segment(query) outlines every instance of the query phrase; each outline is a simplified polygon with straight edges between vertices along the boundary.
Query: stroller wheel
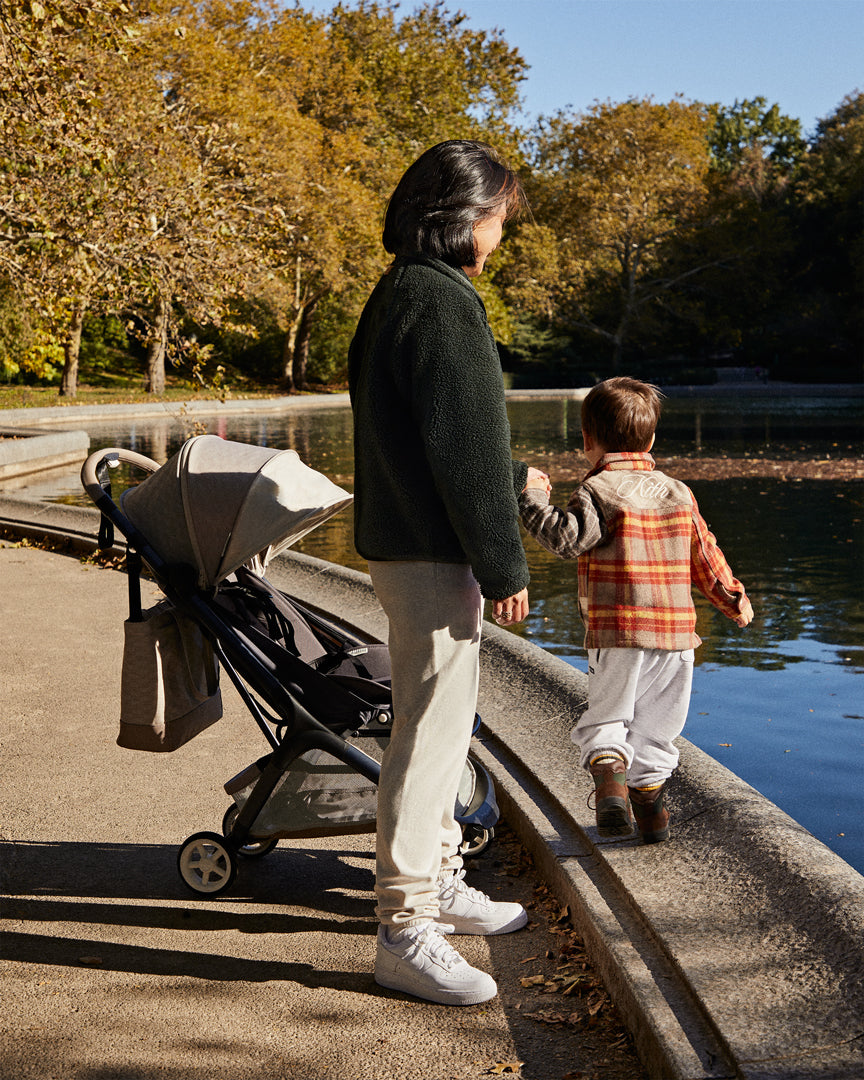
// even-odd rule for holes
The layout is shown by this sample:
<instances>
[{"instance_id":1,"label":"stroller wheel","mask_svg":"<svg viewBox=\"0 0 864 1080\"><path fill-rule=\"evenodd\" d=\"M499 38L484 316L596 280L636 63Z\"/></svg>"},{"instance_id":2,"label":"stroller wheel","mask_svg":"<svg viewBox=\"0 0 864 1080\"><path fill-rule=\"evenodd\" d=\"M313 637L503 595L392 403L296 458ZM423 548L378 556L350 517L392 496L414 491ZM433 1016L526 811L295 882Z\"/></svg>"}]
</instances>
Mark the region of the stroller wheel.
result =
<instances>
[{"instance_id":1,"label":"stroller wheel","mask_svg":"<svg viewBox=\"0 0 864 1080\"><path fill-rule=\"evenodd\" d=\"M485 828L476 824L463 827L463 840L459 850L462 857L468 859L477 858L484 854L494 839L494 828Z\"/></svg>"},{"instance_id":2,"label":"stroller wheel","mask_svg":"<svg viewBox=\"0 0 864 1080\"><path fill-rule=\"evenodd\" d=\"M233 852L221 835L209 832L200 832L189 837L181 847L178 857L178 869L183 880L187 886L197 893L212 895L222 892L233 884L237 871L237 863Z\"/></svg>"},{"instance_id":3,"label":"stroller wheel","mask_svg":"<svg viewBox=\"0 0 864 1080\"><path fill-rule=\"evenodd\" d=\"M265 856L277 846L278 838L250 842L235 849L239 855L245 858L259 858ZM229 837L239 811L237 805L233 804L226 811L222 823L222 832L224 837Z\"/></svg>"}]
</instances>

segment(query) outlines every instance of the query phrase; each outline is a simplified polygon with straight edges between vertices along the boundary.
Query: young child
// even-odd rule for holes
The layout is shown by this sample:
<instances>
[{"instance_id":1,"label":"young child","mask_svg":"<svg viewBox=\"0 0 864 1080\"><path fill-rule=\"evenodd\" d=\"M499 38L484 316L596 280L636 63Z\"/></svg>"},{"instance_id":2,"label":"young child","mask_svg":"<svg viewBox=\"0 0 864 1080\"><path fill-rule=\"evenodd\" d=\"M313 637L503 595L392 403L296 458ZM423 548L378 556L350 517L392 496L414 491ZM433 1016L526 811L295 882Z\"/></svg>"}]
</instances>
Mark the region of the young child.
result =
<instances>
[{"instance_id":1,"label":"young child","mask_svg":"<svg viewBox=\"0 0 864 1080\"><path fill-rule=\"evenodd\" d=\"M597 384L582 404L583 443L590 469L564 510L550 504L548 482L531 478L519 501L524 526L544 548L563 558L578 558L578 597L588 655L588 706L571 734L581 749L580 763L594 778L597 828L600 836L620 836L632 833L631 807L644 843L667 840L670 824L663 791L679 760L674 741L683 729L689 706L695 647L699 645L691 587L694 583L713 605L743 628L754 616L743 586L733 575L701 515L689 487L655 469L651 453L662 403L658 389L632 378L619 377Z\"/></svg>"}]
</instances>

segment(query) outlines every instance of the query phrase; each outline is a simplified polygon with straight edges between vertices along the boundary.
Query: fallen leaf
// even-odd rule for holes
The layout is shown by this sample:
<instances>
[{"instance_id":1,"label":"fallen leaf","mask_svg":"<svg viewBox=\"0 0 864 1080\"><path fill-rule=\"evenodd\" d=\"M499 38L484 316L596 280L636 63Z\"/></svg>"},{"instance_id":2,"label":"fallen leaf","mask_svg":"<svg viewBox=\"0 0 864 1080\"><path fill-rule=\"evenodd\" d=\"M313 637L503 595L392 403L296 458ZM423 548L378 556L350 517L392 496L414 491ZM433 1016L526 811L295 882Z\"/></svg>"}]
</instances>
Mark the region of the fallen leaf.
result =
<instances>
[{"instance_id":1,"label":"fallen leaf","mask_svg":"<svg viewBox=\"0 0 864 1080\"><path fill-rule=\"evenodd\" d=\"M588 999L588 1011L591 1016L596 1016L606 1003L608 999L606 994L603 992L599 992Z\"/></svg>"},{"instance_id":2,"label":"fallen leaf","mask_svg":"<svg viewBox=\"0 0 864 1080\"><path fill-rule=\"evenodd\" d=\"M526 1017L541 1023L553 1025L566 1023L566 1019L563 1014L553 1013L547 1010L537 1010L530 1013L525 1013Z\"/></svg>"},{"instance_id":3,"label":"fallen leaf","mask_svg":"<svg viewBox=\"0 0 864 1080\"><path fill-rule=\"evenodd\" d=\"M487 1070L487 1074L496 1075L501 1075L505 1073L518 1073L524 1064L522 1061L513 1061L511 1062L497 1062L494 1066Z\"/></svg>"},{"instance_id":4,"label":"fallen leaf","mask_svg":"<svg viewBox=\"0 0 864 1080\"><path fill-rule=\"evenodd\" d=\"M541 974L521 978L520 981L522 986L526 988L534 986L544 985L546 981L545 976Z\"/></svg>"}]
</instances>

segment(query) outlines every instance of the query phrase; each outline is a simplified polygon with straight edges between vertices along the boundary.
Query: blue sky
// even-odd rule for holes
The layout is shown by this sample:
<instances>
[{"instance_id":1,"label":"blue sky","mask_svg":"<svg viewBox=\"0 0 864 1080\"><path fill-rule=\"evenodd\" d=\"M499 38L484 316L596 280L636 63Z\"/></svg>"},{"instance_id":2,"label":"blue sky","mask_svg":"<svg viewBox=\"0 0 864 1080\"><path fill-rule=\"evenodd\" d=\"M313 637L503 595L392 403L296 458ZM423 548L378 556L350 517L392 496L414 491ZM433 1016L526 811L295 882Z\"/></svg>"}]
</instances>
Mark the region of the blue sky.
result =
<instances>
[{"instance_id":1,"label":"blue sky","mask_svg":"<svg viewBox=\"0 0 864 1080\"><path fill-rule=\"evenodd\" d=\"M481 30L500 29L506 41L530 64L527 81L522 84L525 122L569 106L581 112L598 100L623 101L630 97L651 97L663 103L679 92L688 100L725 104L760 96L780 105L782 112L801 121L805 135L812 132L818 119L829 115L849 92L864 89L864 0L460 0L444 0L448 11L466 13L470 27ZM337 0L298 0L303 7L321 12L331 11ZM421 0L399 0L398 11L408 14L420 5Z\"/></svg>"},{"instance_id":2,"label":"blue sky","mask_svg":"<svg viewBox=\"0 0 864 1080\"><path fill-rule=\"evenodd\" d=\"M597 100L621 101L633 96L668 101L678 92L689 100L732 105L734 101L761 96L779 104L782 112L800 120L805 134L812 131L817 120L833 112L845 95L864 86L864 0L460 0L447 1L448 10L465 12L473 29L499 29L531 66L523 91L527 118L569 106L581 112ZM418 5L403 2L401 9L408 12Z\"/></svg>"}]
</instances>

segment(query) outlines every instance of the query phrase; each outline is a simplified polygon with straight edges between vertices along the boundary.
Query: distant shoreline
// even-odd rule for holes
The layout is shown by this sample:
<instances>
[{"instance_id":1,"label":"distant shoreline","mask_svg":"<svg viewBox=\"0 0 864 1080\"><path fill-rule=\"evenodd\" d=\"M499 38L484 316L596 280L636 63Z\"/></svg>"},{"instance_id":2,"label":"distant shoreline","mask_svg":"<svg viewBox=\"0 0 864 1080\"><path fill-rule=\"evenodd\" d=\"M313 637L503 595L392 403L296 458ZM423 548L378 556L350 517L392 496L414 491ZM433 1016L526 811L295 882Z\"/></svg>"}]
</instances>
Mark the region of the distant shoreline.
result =
<instances>
[{"instance_id":1,"label":"distant shoreline","mask_svg":"<svg viewBox=\"0 0 864 1080\"><path fill-rule=\"evenodd\" d=\"M684 482L745 478L761 478L785 481L810 480L864 480L864 459L847 457L833 459L776 459L769 457L692 457L680 455L664 456L658 450L654 455L657 467ZM578 451L560 452L546 451L526 455L529 464L542 469L550 475L553 485L570 485L575 487L585 475L587 464Z\"/></svg>"},{"instance_id":2,"label":"distant shoreline","mask_svg":"<svg viewBox=\"0 0 864 1080\"><path fill-rule=\"evenodd\" d=\"M745 478L765 478L785 481L808 480L864 480L864 458L849 457L797 459L756 455L747 457L664 455L659 447L654 455L657 467L685 482ZM725 398L733 397L762 398L815 397L864 398L864 384L809 384L753 381L718 383L707 386L679 386L659 387L664 396L671 399L692 399L704 397ZM532 454L529 463L548 472L554 483L575 485L583 478L587 464L579 451L561 452L548 451ZM570 397L579 401L589 392L586 388L571 390L529 390L507 391L508 400Z\"/></svg>"},{"instance_id":3,"label":"distant shoreline","mask_svg":"<svg viewBox=\"0 0 864 1080\"><path fill-rule=\"evenodd\" d=\"M741 382L720 382L707 385L681 385L659 386L660 391L666 398L743 397L763 398L784 397L864 397L864 383L836 384L811 384L776 382L745 381ZM507 400L555 398L568 398L580 400L586 396L591 387L578 388L533 388L506 390Z\"/></svg>"},{"instance_id":4,"label":"distant shoreline","mask_svg":"<svg viewBox=\"0 0 864 1080\"><path fill-rule=\"evenodd\" d=\"M306 408L336 408L349 406L348 394L343 392L250 399L236 398L223 402L190 398L189 403L155 401L146 403L98 405L67 405L26 409L0 410L0 427L23 427L61 424L65 428L86 427L88 422L128 419L138 420L183 411L186 419L251 412L274 413ZM757 455L744 457L663 455L660 446L654 456L658 466L685 482L707 480L759 477L783 480L864 480L864 458L849 457L797 459ZM760 398L811 397L864 398L864 384L729 383L701 386L661 387L667 398L732 397ZM547 471L555 484L575 486L584 476L586 464L580 452L531 452L529 463ZM590 388L575 388L511 390L506 392L507 400L582 400Z\"/></svg>"}]
</instances>

